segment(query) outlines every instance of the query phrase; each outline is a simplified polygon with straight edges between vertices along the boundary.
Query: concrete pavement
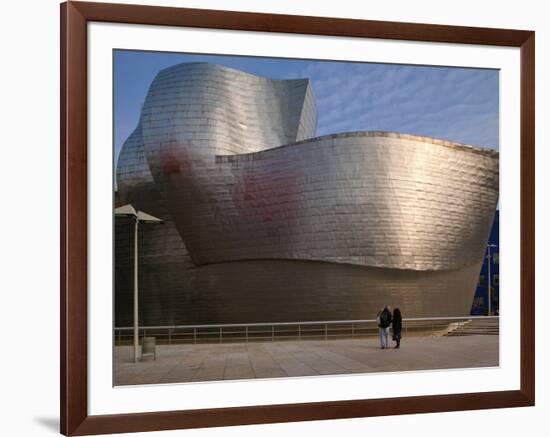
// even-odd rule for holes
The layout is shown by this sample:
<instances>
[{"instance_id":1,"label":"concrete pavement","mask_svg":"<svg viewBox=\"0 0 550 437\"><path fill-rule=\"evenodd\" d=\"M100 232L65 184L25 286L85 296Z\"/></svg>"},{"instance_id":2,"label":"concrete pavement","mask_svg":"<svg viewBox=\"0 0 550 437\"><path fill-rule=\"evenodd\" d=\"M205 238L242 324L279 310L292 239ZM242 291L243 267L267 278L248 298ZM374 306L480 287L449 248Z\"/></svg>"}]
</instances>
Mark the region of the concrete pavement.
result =
<instances>
[{"instance_id":1,"label":"concrete pavement","mask_svg":"<svg viewBox=\"0 0 550 437\"><path fill-rule=\"evenodd\" d=\"M401 349L380 350L377 338L361 339L298 341L157 346L157 361L132 363L133 351L131 346L120 346L115 348L115 385L124 385L266 378L416 370L499 366L499 335L478 335L465 337L415 337L403 339Z\"/></svg>"}]
</instances>

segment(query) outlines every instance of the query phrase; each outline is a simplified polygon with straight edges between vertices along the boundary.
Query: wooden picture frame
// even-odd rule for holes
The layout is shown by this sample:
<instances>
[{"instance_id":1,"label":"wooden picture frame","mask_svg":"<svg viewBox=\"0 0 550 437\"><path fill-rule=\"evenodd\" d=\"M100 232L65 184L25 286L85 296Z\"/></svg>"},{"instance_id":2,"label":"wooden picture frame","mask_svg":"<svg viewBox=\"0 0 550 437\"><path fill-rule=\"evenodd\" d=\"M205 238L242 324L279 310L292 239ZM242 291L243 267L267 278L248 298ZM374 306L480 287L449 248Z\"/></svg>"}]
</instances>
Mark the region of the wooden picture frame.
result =
<instances>
[{"instance_id":1,"label":"wooden picture frame","mask_svg":"<svg viewBox=\"0 0 550 437\"><path fill-rule=\"evenodd\" d=\"M530 31L465 27L267 14L99 3L68 2L61 5L61 316L61 432L66 435L81 435L146 431L376 416L526 406L535 405L535 295L534 288L535 222L534 207L535 195L534 148L535 134L535 33ZM504 391L308 403L92 416L88 414L87 325L87 170L87 22L106 22L190 27L337 36L516 47L521 48L521 213L521 291L521 388L516 391Z\"/></svg>"}]
</instances>

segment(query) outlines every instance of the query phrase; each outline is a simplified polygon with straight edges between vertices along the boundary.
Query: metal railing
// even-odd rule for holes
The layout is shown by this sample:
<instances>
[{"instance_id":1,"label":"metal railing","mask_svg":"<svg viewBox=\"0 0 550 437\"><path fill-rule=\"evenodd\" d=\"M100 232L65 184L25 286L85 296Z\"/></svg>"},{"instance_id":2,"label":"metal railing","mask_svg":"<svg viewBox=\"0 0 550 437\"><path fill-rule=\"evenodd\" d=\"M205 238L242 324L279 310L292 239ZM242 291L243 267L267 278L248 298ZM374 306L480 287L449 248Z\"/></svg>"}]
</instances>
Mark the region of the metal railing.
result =
<instances>
[{"instance_id":1,"label":"metal railing","mask_svg":"<svg viewBox=\"0 0 550 437\"><path fill-rule=\"evenodd\" d=\"M375 319L360 320L328 321L229 324L156 326L144 326L139 328L139 337L148 336L155 336L158 344L191 344L264 341L307 340L349 338L358 338L378 335L378 328ZM464 317L407 318L402 321L402 331L404 335L441 335L469 321L476 320L498 320L499 316L470 316ZM133 327L114 327L114 339L116 345L131 344L133 339Z\"/></svg>"}]
</instances>

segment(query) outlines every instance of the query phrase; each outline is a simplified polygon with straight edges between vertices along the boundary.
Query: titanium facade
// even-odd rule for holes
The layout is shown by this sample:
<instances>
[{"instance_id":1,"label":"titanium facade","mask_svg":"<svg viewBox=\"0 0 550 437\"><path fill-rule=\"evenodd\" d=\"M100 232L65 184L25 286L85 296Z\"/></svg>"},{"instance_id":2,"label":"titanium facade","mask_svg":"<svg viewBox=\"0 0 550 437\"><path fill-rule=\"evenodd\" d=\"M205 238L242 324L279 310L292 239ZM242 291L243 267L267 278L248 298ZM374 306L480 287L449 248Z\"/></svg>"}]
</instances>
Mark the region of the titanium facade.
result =
<instances>
[{"instance_id":1,"label":"titanium facade","mask_svg":"<svg viewBox=\"0 0 550 437\"><path fill-rule=\"evenodd\" d=\"M383 132L355 132L314 138L317 112L309 80L273 80L206 63L178 64L160 72L151 85L137 127L123 146L117 167L118 205L127 203L165 220L164 226L142 226L140 245L141 324L150 325L198 323L234 323L372 318L382 305L399 306L408 317L469 315L484 252L498 198L498 152L430 138ZM132 277L131 226L116 219L116 326L130 325Z\"/></svg>"}]
</instances>

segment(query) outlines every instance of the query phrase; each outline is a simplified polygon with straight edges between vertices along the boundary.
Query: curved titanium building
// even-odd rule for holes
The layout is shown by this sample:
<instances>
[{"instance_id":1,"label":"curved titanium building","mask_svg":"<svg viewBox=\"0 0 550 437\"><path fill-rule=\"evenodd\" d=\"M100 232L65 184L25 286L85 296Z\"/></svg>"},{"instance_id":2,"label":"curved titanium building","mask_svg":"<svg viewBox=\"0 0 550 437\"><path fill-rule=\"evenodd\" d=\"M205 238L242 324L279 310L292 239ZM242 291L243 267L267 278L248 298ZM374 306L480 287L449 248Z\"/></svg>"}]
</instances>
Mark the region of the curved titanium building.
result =
<instances>
[{"instance_id":1,"label":"curved titanium building","mask_svg":"<svg viewBox=\"0 0 550 437\"><path fill-rule=\"evenodd\" d=\"M357 132L314 137L316 122L315 104L309 80L271 80L221 66L202 63L185 63L162 70L151 84L137 127L123 146L117 168L117 205L132 203L136 208L165 219L165 225L144 225L140 232L140 266L141 324L149 325L362 319L373 318L384 304L400 307L408 317L469 315L498 196L498 152L430 138L383 132ZM132 226L117 218L116 229L116 326L131 324L132 258Z\"/></svg>"}]
</instances>

